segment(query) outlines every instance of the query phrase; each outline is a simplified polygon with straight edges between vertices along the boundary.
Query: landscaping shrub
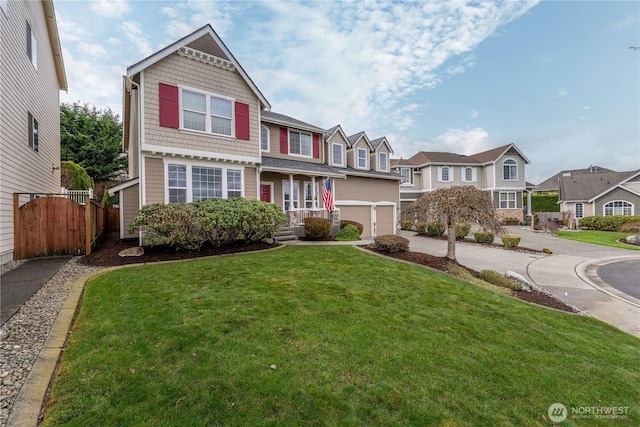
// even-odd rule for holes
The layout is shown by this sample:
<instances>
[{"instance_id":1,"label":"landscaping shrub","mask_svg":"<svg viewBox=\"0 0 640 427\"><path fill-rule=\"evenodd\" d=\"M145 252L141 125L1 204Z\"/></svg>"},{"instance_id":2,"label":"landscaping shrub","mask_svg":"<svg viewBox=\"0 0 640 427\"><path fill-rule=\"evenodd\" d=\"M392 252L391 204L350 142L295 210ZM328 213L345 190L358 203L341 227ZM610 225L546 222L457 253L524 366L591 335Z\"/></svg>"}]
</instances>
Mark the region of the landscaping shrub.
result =
<instances>
[{"instance_id":1,"label":"landscaping shrub","mask_svg":"<svg viewBox=\"0 0 640 427\"><path fill-rule=\"evenodd\" d=\"M177 249L198 249L207 241L219 246L243 240L248 241L258 241L270 236L285 223L284 214L278 206L260 201L236 198L232 199L220 199L179 205L175 204L156 204L144 206L129 226L129 232L134 233L139 230L144 231L144 243L150 246L168 245Z\"/></svg>"},{"instance_id":2,"label":"landscaping shrub","mask_svg":"<svg viewBox=\"0 0 640 427\"><path fill-rule=\"evenodd\" d=\"M360 233L358 229L355 225L351 224L347 224L344 228L342 228L339 232L335 234L334 238L338 241L356 241L360 240Z\"/></svg>"},{"instance_id":3,"label":"landscaping shrub","mask_svg":"<svg viewBox=\"0 0 640 427\"><path fill-rule=\"evenodd\" d=\"M481 279L494 285L514 290L522 290L522 284L516 281L511 280L505 276L497 272L490 270L482 270L479 274Z\"/></svg>"},{"instance_id":4,"label":"landscaping shrub","mask_svg":"<svg viewBox=\"0 0 640 427\"><path fill-rule=\"evenodd\" d=\"M425 234L427 231L427 223L423 222L417 222L415 226L416 232L419 234Z\"/></svg>"},{"instance_id":5,"label":"landscaping shrub","mask_svg":"<svg viewBox=\"0 0 640 427\"><path fill-rule=\"evenodd\" d=\"M510 249L517 248L520 242L521 238L521 237L513 235L505 235L501 237L503 244L506 249Z\"/></svg>"},{"instance_id":6,"label":"landscaping shrub","mask_svg":"<svg viewBox=\"0 0 640 427\"><path fill-rule=\"evenodd\" d=\"M542 195L536 194L531 194L531 212L560 212L560 206L558 203L558 194L553 194L549 195L549 194ZM523 193L523 206L526 206L527 200L527 195Z\"/></svg>"},{"instance_id":7,"label":"landscaping shrub","mask_svg":"<svg viewBox=\"0 0 640 427\"><path fill-rule=\"evenodd\" d=\"M618 228L618 231L624 233L632 233L636 234L640 233L640 221L638 222L631 222L623 224Z\"/></svg>"},{"instance_id":8,"label":"landscaping shrub","mask_svg":"<svg viewBox=\"0 0 640 427\"><path fill-rule=\"evenodd\" d=\"M430 222L432 223L427 223L427 234L430 236L435 237L439 237L443 235L445 230L445 224L442 222Z\"/></svg>"},{"instance_id":9,"label":"landscaping shrub","mask_svg":"<svg viewBox=\"0 0 640 427\"><path fill-rule=\"evenodd\" d=\"M409 240L401 236L395 235L384 235L375 237L374 242L376 249L377 249L383 252L392 253L401 252L405 252L409 250Z\"/></svg>"},{"instance_id":10,"label":"landscaping shrub","mask_svg":"<svg viewBox=\"0 0 640 427\"><path fill-rule=\"evenodd\" d=\"M494 239L494 234L489 232L478 232L474 233L474 239L479 243L484 243L488 244L493 243Z\"/></svg>"},{"instance_id":11,"label":"landscaping shrub","mask_svg":"<svg viewBox=\"0 0 640 427\"><path fill-rule=\"evenodd\" d=\"M347 220L341 220L340 223L340 230L344 229L347 225L354 225L357 229L360 236L363 232L363 225L360 223L355 221Z\"/></svg>"},{"instance_id":12,"label":"landscaping shrub","mask_svg":"<svg viewBox=\"0 0 640 427\"><path fill-rule=\"evenodd\" d=\"M470 230L470 225L468 224L457 224L456 227L456 239L460 240L463 239L469 234Z\"/></svg>"},{"instance_id":13,"label":"landscaping shrub","mask_svg":"<svg viewBox=\"0 0 640 427\"><path fill-rule=\"evenodd\" d=\"M305 236L308 240L323 240L329 237L331 229L331 225L329 220L322 218L305 218L304 230Z\"/></svg>"},{"instance_id":14,"label":"landscaping shrub","mask_svg":"<svg viewBox=\"0 0 640 427\"><path fill-rule=\"evenodd\" d=\"M635 216L625 215L616 215L612 216L591 216L580 219L579 224L580 228L604 231L616 231L623 225L627 223L640 222L640 216L636 215Z\"/></svg>"},{"instance_id":15,"label":"landscaping shrub","mask_svg":"<svg viewBox=\"0 0 640 427\"><path fill-rule=\"evenodd\" d=\"M402 230L409 230L409 231L413 229L413 222L411 221L401 221L400 226Z\"/></svg>"}]
</instances>

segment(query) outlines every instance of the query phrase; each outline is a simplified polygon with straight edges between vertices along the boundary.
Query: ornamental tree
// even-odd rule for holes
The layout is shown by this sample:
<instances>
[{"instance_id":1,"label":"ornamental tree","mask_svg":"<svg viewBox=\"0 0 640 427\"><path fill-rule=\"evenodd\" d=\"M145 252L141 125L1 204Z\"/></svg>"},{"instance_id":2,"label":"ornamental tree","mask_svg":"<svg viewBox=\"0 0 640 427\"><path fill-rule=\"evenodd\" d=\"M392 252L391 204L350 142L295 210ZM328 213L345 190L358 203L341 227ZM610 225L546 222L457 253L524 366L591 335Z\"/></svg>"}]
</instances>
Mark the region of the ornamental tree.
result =
<instances>
[{"instance_id":1,"label":"ornamental tree","mask_svg":"<svg viewBox=\"0 0 640 427\"><path fill-rule=\"evenodd\" d=\"M454 186L447 188L443 188L427 193L407 207L402 214L402 221L428 222L441 221L445 223L447 227L448 244L446 257L455 262L456 224L469 224L478 223L484 230L500 235L505 233L497 216L489 193L478 189L472 186Z\"/></svg>"}]
</instances>

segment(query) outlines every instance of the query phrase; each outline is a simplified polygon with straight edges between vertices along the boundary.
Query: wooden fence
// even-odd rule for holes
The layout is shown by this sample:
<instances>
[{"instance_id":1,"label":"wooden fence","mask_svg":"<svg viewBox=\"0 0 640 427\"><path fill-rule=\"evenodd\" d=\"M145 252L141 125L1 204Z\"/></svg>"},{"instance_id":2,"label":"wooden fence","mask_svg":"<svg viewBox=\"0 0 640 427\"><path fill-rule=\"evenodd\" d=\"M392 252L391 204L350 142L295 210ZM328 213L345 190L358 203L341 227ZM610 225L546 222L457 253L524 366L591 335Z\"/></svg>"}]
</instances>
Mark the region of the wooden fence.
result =
<instances>
[{"instance_id":1,"label":"wooden fence","mask_svg":"<svg viewBox=\"0 0 640 427\"><path fill-rule=\"evenodd\" d=\"M84 255L89 254L107 228L107 224L111 224L112 217L119 218L117 209L106 209L104 205L91 200L87 196L83 205L67 198L60 194L38 194L36 198L20 206L20 195L28 195L24 193L14 193L14 259L22 259L41 256L66 255Z\"/></svg>"}]
</instances>

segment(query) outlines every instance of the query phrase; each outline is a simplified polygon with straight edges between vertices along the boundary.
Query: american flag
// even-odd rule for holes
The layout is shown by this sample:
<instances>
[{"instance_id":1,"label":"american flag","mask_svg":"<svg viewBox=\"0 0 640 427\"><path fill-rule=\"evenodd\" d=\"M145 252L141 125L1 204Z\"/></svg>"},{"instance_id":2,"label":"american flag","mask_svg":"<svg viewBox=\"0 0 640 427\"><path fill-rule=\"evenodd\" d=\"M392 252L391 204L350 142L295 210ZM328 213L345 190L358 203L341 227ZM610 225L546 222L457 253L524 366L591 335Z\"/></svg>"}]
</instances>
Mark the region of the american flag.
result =
<instances>
[{"instance_id":1,"label":"american flag","mask_svg":"<svg viewBox=\"0 0 640 427\"><path fill-rule=\"evenodd\" d=\"M324 183L322 187L322 197L325 207L329 212L333 212L335 210L334 199L331 184L331 179L327 178Z\"/></svg>"}]
</instances>

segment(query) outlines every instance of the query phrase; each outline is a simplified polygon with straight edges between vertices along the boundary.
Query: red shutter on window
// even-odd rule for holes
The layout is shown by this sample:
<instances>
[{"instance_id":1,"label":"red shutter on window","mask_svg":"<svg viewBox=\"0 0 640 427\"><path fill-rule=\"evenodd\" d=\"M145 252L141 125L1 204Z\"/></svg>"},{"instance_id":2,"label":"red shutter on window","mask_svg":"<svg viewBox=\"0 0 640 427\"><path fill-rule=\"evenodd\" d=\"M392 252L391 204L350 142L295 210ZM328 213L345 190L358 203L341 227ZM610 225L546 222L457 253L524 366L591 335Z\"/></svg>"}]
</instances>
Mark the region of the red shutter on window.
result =
<instances>
[{"instance_id":1,"label":"red shutter on window","mask_svg":"<svg viewBox=\"0 0 640 427\"><path fill-rule=\"evenodd\" d=\"M288 154L288 132L287 128L280 128L280 152L284 154Z\"/></svg>"},{"instance_id":2,"label":"red shutter on window","mask_svg":"<svg viewBox=\"0 0 640 427\"><path fill-rule=\"evenodd\" d=\"M160 126L175 128L179 128L179 94L178 87L173 86L161 83L159 83L159 118Z\"/></svg>"},{"instance_id":3,"label":"red shutter on window","mask_svg":"<svg viewBox=\"0 0 640 427\"><path fill-rule=\"evenodd\" d=\"M320 135L314 134L313 137L313 158L319 158L320 156L319 136Z\"/></svg>"},{"instance_id":4,"label":"red shutter on window","mask_svg":"<svg viewBox=\"0 0 640 427\"><path fill-rule=\"evenodd\" d=\"M238 102L235 102L235 124L236 138L246 140L250 140L249 114L249 106L250 105Z\"/></svg>"}]
</instances>

